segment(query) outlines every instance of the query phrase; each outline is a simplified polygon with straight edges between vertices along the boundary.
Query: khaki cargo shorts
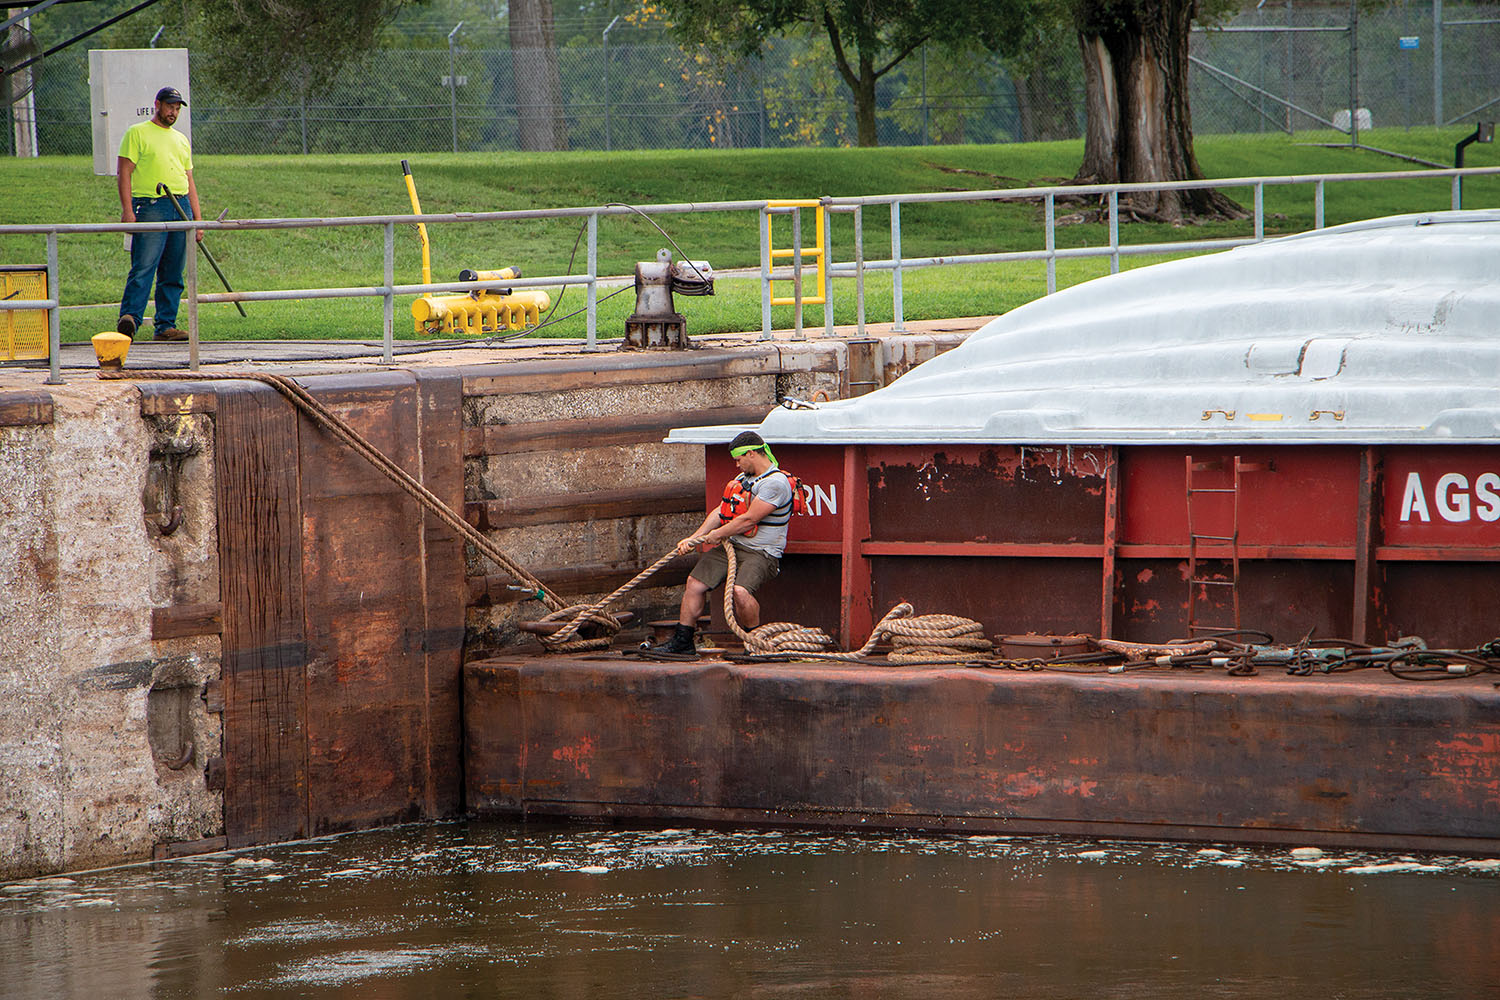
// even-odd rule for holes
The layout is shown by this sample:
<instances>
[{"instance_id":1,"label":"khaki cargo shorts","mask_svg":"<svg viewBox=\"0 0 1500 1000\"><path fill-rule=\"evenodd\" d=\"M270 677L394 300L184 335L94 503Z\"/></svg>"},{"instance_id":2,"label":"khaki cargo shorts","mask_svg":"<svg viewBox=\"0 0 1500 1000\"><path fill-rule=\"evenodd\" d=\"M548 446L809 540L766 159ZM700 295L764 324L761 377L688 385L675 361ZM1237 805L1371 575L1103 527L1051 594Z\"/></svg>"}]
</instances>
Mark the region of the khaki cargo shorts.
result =
<instances>
[{"instance_id":1,"label":"khaki cargo shorts","mask_svg":"<svg viewBox=\"0 0 1500 1000\"><path fill-rule=\"evenodd\" d=\"M779 574L779 560L759 551L751 550L736 546L736 586L753 593L764 583ZM703 556L690 573L691 577L700 581L710 589L718 588L726 581L728 565L724 550L721 545Z\"/></svg>"}]
</instances>

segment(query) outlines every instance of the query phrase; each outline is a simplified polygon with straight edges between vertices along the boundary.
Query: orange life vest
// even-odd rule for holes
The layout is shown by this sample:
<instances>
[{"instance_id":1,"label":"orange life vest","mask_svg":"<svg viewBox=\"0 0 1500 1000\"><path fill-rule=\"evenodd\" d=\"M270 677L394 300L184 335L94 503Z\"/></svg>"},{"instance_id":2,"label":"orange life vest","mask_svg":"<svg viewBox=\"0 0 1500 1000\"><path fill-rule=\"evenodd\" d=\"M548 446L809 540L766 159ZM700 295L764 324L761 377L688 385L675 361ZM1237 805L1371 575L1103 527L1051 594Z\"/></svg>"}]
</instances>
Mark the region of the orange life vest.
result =
<instances>
[{"instance_id":1,"label":"orange life vest","mask_svg":"<svg viewBox=\"0 0 1500 1000\"><path fill-rule=\"evenodd\" d=\"M753 498L750 486L765 475L779 473L787 477L793 495L790 500L775 509L758 523L741 533L742 537L754 537L762 524L773 526L788 523L792 514L805 515L810 512L800 479L778 467L767 471L763 476L747 479L745 475L736 476L725 485L718 513L721 525L727 523L745 511Z\"/></svg>"}]
</instances>

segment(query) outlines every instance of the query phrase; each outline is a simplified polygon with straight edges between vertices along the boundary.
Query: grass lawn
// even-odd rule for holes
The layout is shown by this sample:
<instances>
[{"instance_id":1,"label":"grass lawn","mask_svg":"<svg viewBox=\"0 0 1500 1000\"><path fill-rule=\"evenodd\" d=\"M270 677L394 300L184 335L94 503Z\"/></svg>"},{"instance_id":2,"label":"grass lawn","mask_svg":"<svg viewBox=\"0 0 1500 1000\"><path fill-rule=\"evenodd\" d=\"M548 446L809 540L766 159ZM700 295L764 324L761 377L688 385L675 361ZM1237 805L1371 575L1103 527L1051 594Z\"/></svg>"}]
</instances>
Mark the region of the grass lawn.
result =
<instances>
[{"instance_id":1,"label":"grass lawn","mask_svg":"<svg viewBox=\"0 0 1500 1000\"><path fill-rule=\"evenodd\" d=\"M1072 175L1081 157L1081 142L883 149L734 150L527 154L418 154L409 157L424 211L434 213L596 205L611 202L647 204L989 189L1052 183ZM335 217L409 213L399 155L353 156L201 157L195 168L205 215L244 218ZM382 281L383 233L377 226L209 234L208 243L236 290L377 285ZM0 223L113 222L119 217L113 178L95 177L89 157L0 160ZM580 231L580 221L430 225L433 275L456 278L459 269L518 265L528 275L564 274ZM1042 248L1039 206L1022 203L980 202L904 207L900 216L905 257ZM1199 137L1196 149L1208 177L1404 170L1416 167L1375 153L1314 145L1341 140L1336 133ZM379 338L382 306L376 298L247 303L248 319L226 305L202 306L199 325L206 339ZM1041 295L1046 285L1042 263L909 270L902 279L905 314L910 319L998 313ZM119 233L60 238L63 302L100 306L63 311L63 339L80 340L112 326L128 259ZM721 269L758 265L758 226L755 212L658 215L655 220L689 254ZM1447 181L1340 183L1326 188L1326 223L1449 207ZM721 281L716 297L680 301L691 334L759 328L758 282ZM600 273L625 274L667 242L646 220L633 216L602 219L599 236ZM1362 132L1370 145L1444 162L1467 128ZM1266 189L1267 232L1282 233L1312 228L1314 204L1311 185ZM1148 223L1122 226L1121 241L1130 244L1253 234L1250 221L1176 227ZM397 282L420 282L420 246L413 226L397 229ZM33 264L45 261L45 241L36 236L2 236L0 263ZM864 211L866 257L889 256L889 214L879 206ZM1108 244L1105 224L1084 221L1058 228L1059 247ZM618 336L634 302L628 291L600 306L599 335ZM890 319L890 277L873 273L867 280L867 319ZM1466 207L1500 206L1500 177L1467 182ZM1107 260L1059 262L1060 286L1108 273ZM851 279L835 282L836 323L854 322ZM834 222L834 256L847 261L853 225L842 215ZM397 301L396 336L413 337L408 298ZM553 336L583 336L582 315L546 328ZM200 257L199 282L204 291L219 291L216 278ZM565 296L559 315L584 306L582 288ZM1470 165L1494 163L1491 147L1473 147ZM1228 188L1225 192L1249 208L1252 190ZM804 321L821 326L822 308L809 306ZM776 325L791 325L790 307L775 310ZM778 243L789 239L789 227L778 223ZM581 245L573 272L585 270ZM1061 216L1090 206L1060 206ZM1126 257L1124 267L1152 262Z\"/></svg>"}]
</instances>

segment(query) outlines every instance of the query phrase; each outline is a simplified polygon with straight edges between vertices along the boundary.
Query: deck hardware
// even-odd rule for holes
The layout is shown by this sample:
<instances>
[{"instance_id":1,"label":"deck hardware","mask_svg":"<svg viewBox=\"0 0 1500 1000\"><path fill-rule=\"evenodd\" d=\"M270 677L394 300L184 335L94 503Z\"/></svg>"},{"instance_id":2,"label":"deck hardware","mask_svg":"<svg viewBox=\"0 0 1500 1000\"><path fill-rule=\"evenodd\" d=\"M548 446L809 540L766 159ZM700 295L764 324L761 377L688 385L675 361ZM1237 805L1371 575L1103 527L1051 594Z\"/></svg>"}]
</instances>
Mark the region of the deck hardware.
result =
<instances>
[{"instance_id":1,"label":"deck hardware","mask_svg":"<svg viewBox=\"0 0 1500 1000\"><path fill-rule=\"evenodd\" d=\"M195 752L195 747L193 741L185 741L179 755L176 759L166 762L166 766L170 769L174 770L181 770L192 762Z\"/></svg>"},{"instance_id":2,"label":"deck hardware","mask_svg":"<svg viewBox=\"0 0 1500 1000\"><path fill-rule=\"evenodd\" d=\"M803 409L808 410L819 408L816 403L807 401L793 397L787 397L782 400L780 405L785 408L793 410Z\"/></svg>"},{"instance_id":3,"label":"deck hardware","mask_svg":"<svg viewBox=\"0 0 1500 1000\"><path fill-rule=\"evenodd\" d=\"M1336 421L1343 421L1345 417L1345 410L1313 410L1308 418L1312 421L1316 421L1322 416L1327 416L1331 417Z\"/></svg>"},{"instance_id":4,"label":"deck hardware","mask_svg":"<svg viewBox=\"0 0 1500 1000\"><path fill-rule=\"evenodd\" d=\"M1235 419L1236 410L1211 409L1207 409L1202 412L1202 420L1205 421L1211 420L1214 414L1218 414L1223 415L1226 419L1231 421Z\"/></svg>"},{"instance_id":5,"label":"deck hardware","mask_svg":"<svg viewBox=\"0 0 1500 1000\"><path fill-rule=\"evenodd\" d=\"M151 449L151 457L164 460L164 473L161 492L161 509L155 524L162 536L170 536L180 527L184 519L183 507L177 501L181 491L180 482L182 464L185 459L199 453L200 448L196 441L172 439L161 443Z\"/></svg>"}]
</instances>

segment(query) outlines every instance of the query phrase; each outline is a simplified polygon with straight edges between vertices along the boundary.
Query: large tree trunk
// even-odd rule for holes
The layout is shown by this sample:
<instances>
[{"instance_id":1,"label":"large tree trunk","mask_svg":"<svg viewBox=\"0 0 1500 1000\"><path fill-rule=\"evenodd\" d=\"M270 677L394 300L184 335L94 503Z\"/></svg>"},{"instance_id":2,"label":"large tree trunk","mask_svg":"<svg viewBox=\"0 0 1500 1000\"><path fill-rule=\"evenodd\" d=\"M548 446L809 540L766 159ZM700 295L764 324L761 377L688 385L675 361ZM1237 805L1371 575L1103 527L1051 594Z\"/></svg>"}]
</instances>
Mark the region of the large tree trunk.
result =
<instances>
[{"instance_id":1,"label":"large tree trunk","mask_svg":"<svg viewBox=\"0 0 1500 1000\"><path fill-rule=\"evenodd\" d=\"M874 68L869 59L861 55L859 62L860 75L857 80L850 84L855 100L857 135L857 144L861 147L878 147L878 138L876 112L876 80Z\"/></svg>"},{"instance_id":2,"label":"large tree trunk","mask_svg":"<svg viewBox=\"0 0 1500 1000\"><path fill-rule=\"evenodd\" d=\"M1078 34L1085 73L1087 114L1084 159L1074 180L1078 183L1127 183L1195 179L1204 177L1194 155L1188 92L1188 41L1195 7L1192 0L1159 0L1093 12L1107 15L1086 19ZM1247 214L1235 203L1215 190L1140 192L1123 196L1120 203L1138 218L1175 222L1187 216L1242 218Z\"/></svg>"},{"instance_id":3,"label":"large tree trunk","mask_svg":"<svg viewBox=\"0 0 1500 1000\"><path fill-rule=\"evenodd\" d=\"M518 125L518 146L525 151L553 151L568 149L566 125L561 109L560 88L551 0L511 0L509 7L509 35Z\"/></svg>"}]
</instances>

